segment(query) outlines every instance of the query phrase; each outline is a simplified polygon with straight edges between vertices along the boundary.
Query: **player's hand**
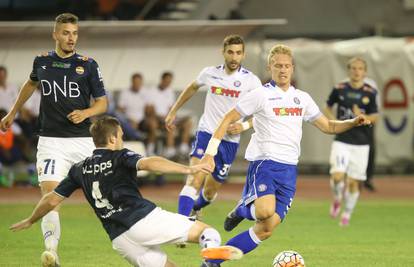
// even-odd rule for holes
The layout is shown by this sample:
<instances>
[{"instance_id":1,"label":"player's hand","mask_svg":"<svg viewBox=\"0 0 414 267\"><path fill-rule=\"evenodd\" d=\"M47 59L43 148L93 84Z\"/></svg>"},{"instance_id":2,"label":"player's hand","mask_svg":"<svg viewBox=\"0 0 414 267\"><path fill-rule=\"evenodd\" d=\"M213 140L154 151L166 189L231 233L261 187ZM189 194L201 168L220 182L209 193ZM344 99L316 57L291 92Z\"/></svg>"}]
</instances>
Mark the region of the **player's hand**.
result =
<instances>
[{"instance_id":1,"label":"player's hand","mask_svg":"<svg viewBox=\"0 0 414 267\"><path fill-rule=\"evenodd\" d=\"M189 174L194 174L200 172L200 171L206 174L208 174L212 172L213 170L210 165L206 163L201 163L203 164L192 165L194 166L189 166Z\"/></svg>"},{"instance_id":2,"label":"player's hand","mask_svg":"<svg viewBox=\"0 0 414 267\"><path fill-rule=\"evenodd\" d=\"M204 154L203 158L200 160L200 164L204 164L205 163L209 165L209 169L211 173L212 171L213 173L215 166L214 156L212 156L208 154Z\"/></svg>"},{"instance_id":3,"label":"player's hand","mask_svg":"<svg viewBox=\"0 0 414 267\"><path fill-rule=\"evenodd\" d=\"M31 227L32 225L32 223L28 220L30 219L25 219L21 221L12 225L9 229L14 232L26 229Z\"/></svg>"},{"instance_id":4,"label":"player's hand","mask_svg":"<svg viewBox=\"0 0 414 267\"><path fill-rule=\"evenodd\" d=\"M6 131L10 128L13 123L15 116L14 114L10 113L9 113L4 117L3 118L0 123L0 130L5 132Z\"/></svg>"},{"instance_id":5,"label":"player's hand","mask_svg":"<svg viewBox=\"0 0 414 267\"><path fill-rule=\"evenodd\" d=\"M355 127L360 126L364 126L371 125L371 121L367 119L365 115L363 114L361 114L359 115L353 119L354 125Z\"/></svg>"},{"instance_id":6,"label":"player's hand","mask_svg":"<svg viewBox=\"0 0 414 267\"><path fill-rule=\"evenodd\" d=\"M87 112L84 110L75 110L68 114L67 117L72 123L77 124L78 124L84 121L84 120L88 118Z\"/></svg>"},{"instance_id":7,"label":"player's hand","mask_svg":"<svg viewBox=\"0 0 414 267\"><path fill-rule=\"evenodd\" d=\"M227 130L227 133L229 134L236 135L234 134L239 134L243 132L243 128L241 123L233 123L231 124L230 124Z\"/></svg>"},{"instance_id":8,"label":"player's hand","mask_svg":"<svg viewBox=\"0 0 414 267\"><path fill-rule=\"evenodd\" d=\"M174 131L176 127L174 124L174 123L176 116L174 113L168 113L168 114L165 119L165 125L166 129L170 132Z\"/></svg>"},{"instance_id":9,"label":"player's hand","mask_svg":"<svg viewBox=\"0 0 414 267\"><path fill-rule=\"evenodd\" d=\"M357 116L361 114L363 114L361 110L358 105L354 104L352 108L353 113Z\"/></svg>"}]
</instances>

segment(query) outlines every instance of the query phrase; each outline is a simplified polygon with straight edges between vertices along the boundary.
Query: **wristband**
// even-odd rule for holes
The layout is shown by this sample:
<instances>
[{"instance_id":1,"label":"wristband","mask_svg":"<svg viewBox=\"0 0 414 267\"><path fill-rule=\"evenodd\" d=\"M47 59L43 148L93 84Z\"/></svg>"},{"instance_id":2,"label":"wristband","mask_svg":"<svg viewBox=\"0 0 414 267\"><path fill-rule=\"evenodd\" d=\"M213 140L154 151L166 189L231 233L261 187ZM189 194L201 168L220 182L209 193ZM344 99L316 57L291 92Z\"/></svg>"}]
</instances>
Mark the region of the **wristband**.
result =
<instances>
[{"instance_id":1,"label":"wristband","mask_svg":"<svg viewBox=\"0 0 414 267\"><path fill-rule=\"evenodd\" d=\"M219 145L220 145L221 142L222 141L216 138L211 138L208 144L207 148L205 152L205 154L210 154L208 155L215 156L217 154Z\"/></svg>"},{"instance_id":2,"label":"wristband","mask_svg":"<svg viewBox=\"0 0 414 267\"><path fill-rule=\"evenodd\" d=\"M249 121L245 121L241 123L241 124L243 131L245 131L249 129L250 128L250 124Z\"/></svg>"}]
</instances>

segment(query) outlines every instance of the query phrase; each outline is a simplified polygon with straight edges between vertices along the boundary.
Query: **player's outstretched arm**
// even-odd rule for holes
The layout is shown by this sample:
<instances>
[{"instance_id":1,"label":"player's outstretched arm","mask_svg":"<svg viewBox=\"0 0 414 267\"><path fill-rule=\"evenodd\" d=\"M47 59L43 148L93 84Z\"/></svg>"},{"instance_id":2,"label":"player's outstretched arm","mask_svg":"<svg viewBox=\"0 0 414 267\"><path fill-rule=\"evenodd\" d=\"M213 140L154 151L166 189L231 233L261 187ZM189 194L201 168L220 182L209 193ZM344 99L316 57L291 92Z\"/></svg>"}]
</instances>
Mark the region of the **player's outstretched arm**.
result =
<instances>
[{"instance_id":1,"label":"player's outstretched arm","mask_svg":"<svg viewBox=\"0 0 414 267\"><path fill-rule=\"evenodd\" d=\"M335 120L336 118L333 112L333 111L332 107L326 106L323 111L324 115L330 120Z\"/></svg>"},{"instance_id":2,"label":"player's outstretched arm","mask_svg":"<svg viewBox=\"0 0 414 267\"><path fill-rule=\"evenodd\" d=\"M69 114L67 116L68 119L75 124L79 124L80 123L86 119L91 117L105 113L107 110L108 105L108 101L106 96L101 96L103 97L96 98L90 108L85 109L81 110L75 110L73 111Z\"/></svg>"},{"instance_id":3,"label":"player's outstretched arm","mask_svg":"<svg viewBox=\"0 0 414 267\"><path fill-rule=\"evenodd\" d=\"M201 163L205 163L209 164L210 167L213 171L215 167L214 156L217 154L218 148L222 139L226 133L228 128L230 124L235 122L241 119L241 114L234 108L228 112L224 117L217 128L216 129L212 137L209 142L204 155L200 162Z\"/></svg>"},{"instance_id":4,"label":"player's outstretched arm","mask_svg":"<svg viewBox=\"0 0 414 267\"><path fill-rule=\"evenodd\" d=\"M314 125L323 132L329 134L338 134L346 131L352 128L364 125L371 125L371 123L366 117L364 114L361 114L356 117L355 118L341 121L339 120L330 120L324 115L319 116L316 120L311 123Z\"/></svg>"},{"instance_id":5,"label":"player's outstretched arm","mask_svg":"<svg viewBox=\"0 0 414 267\"><path fill-rule=\"evenodd\" d=\"M9 128L10 128L13 122L16 115L20 110L36 89L39 83L39 82L28 79L23 85L20 90L17 98L14 104L8 114L1 120L0 125L0 130L5 131Z\"/></svg>"},{"instance_id":6,"label":"player's outstretched arm","mask_svg":"<svg viewBox=\"0 0 414 267\"><path fill-rule=\"evenodd\" d=\"M141 159L137 162L137 170L145 170L166 173L194 174L201 171L205 173L209 173L213 171L211 170L207 164L199 164L191 166L188 166L177 163L164 158L163 157L153 156L154 157L149 157Z\"/></svg>"},{"instance_id":7,"label":"player's outstretched arm","mask_svg":"<svg viewBox=\"0 0 414 267\"><path fill-rule=\"evenodd\" d=\"M199 87L196 82L192 82L179 96L178 98L171 108L165 119L165 126L168 131L172 131L175 129L174 122L176 115L176 114L181 107L196 93L199 88Z\"/></svg>"},{"instance_id":8,"label":"player's outstretched arm","mask_svg":"<svg viewBox=\"0 0 414 267\"><path fill-rule=\"evenodd\" d=\"M44 195L35 208L32 213L30 217L23 220L10 226L10 230L15 231L13 232L29 228L30 226L36 222L50 211L52 210L64 200L64 197L60 196L53 192Z\"/></svg>"}]
</instances>

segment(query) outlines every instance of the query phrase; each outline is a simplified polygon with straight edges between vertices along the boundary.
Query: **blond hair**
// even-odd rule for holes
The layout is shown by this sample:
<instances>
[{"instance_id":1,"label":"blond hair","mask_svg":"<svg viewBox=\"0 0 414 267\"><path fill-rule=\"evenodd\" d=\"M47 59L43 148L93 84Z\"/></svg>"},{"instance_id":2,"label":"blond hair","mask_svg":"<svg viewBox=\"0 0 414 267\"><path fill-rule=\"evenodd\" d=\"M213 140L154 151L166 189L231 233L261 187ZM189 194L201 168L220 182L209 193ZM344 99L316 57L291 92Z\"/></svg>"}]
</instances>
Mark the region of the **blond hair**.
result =
<instances>
[{"instance_id":1,"label":"blond hair","mask_svg":"<svg viewBox=\"0 0 414 267\"><path fill-rule=\"evenodd\" d=\"M363 63L365 68L365 71L367 71L367 63L363 58L359 57L354 57L350 59L349 59L347 63L347 67L348 71L351 67L351 66L354 62L358 62L358 61Z\"/></svg>"},{"instance_id":2,"label":"blond hair","mask_svg":"<svg viewBox=\"0 0 414 267\"><path fill-rule=\"evenodd\" d=\"M277 54L281 54L290 56L293 60L293 54L291 48L285 45L281 44L276 44L271 48L269 53L268 56L267 61L268 59L268 64L272 63L271 62L272 57Z\"/></svg>"}]
</instances>

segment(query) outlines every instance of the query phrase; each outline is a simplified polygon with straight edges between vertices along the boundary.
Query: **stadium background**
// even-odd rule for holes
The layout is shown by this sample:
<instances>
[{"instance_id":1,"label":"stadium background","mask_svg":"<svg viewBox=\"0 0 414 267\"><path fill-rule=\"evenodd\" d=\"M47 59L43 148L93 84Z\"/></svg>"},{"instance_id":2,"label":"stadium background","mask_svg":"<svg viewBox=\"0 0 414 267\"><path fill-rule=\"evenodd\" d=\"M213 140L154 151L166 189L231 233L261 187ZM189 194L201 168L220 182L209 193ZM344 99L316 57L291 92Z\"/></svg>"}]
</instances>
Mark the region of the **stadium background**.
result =
<instances>
[{"instance_id":1,"label":"stadium background","mask_svg":"<svg viewBox=\"0 0 414 267\"><path fill-rule=\"evenodd\" d=\"M29 76L34 56L42 52L53 50L54 44L51 34L54 16L62 11L71 11L81 16L78 52L93 58L100 64L107 90L115 92L128 89L131 73L142 72L147 86L156 86L161 72L168 70L175 74L173 87L177 95L206 66L222 64L221 43L224 36L233 33L241 34L247 41L247 55L244 64L265 82L269 77L264 64L268 50L273 44L281 42L294 48L296 66L295 79L296 86L309 92L321 108L334 84L346 78L345 62L352 56L363 56L368 62L368 76L377 82L380 95L381 118L376 129L377 142L376 193L363 192L361 208L357 207L356 219L346 239L326 217L330 198L327 176L331 137L321 134L313 126L305 125L302 142L302 152L299 169L303 174L299 180L297 210L293 207L291 219L267 243L253 258L267 258L265 262L252 260L231 266L270 266L272 255L285 248L299 250L311 266L350 266L349 261L356 266L392 266L393 252L404 262L401 266L414 266L414 257L408 252L414 248L412 226L414 222L414 182L413 175L414 126L413 110L414 92L414 1L410 0L353 0L275 1L269 0L185 1L107 1L123 5L132 3L131 12L104 13L101 1L48 1L1 0L0 5L0 63L8 68L8 82L19 85ZM0 230L1 266L30 266L36 264L41 245L38 229L32 230L31 234L19 234L14 236L7 232L7 225L27 214L39 195L37 188L0 188ZM246 166L243 155L249 134L245 134L232 174L236 185L227 185L220 199L227 209L216 211L223 216L237 199ZM174 211L181 177L170 177L173 183L163 188L148 186L143 188L145 194ZM114 256L101 264L84 264L78 261L72 262L61 255L66 266L106 266L122 266L108 243L95 241L96 246ZM205 93L199 92L185 107L184 114L191 114L196 124L202 112ZM303 234L308 230L316 235L324 229L338 237L331 250L326 248L326 243ZM77 196L68 206L67 215L78 208L97 226L96 221L83 203L82 197ZM196 249L176 252L173 248L168 248L179 264L182 255L196 257ZM393 218L398 218L401 227L407 229L407 233L394 230ZM89 223L75 217L71 223L80 228ZM62 249L71 248L70 234L66 234ZM106 241L102 230L96 227L96 236ZM315 227L310 230L300 222L308 220ZM222 217L210 222L220 229ZM325 263L338 258L342 260L338 265ZM82 235L82 230L77 233L71 228L72 235ZM23 255L21 246L30 247ZM93 241L86 247L94 249ZM211 220L206 209L206 221ZM368 257L371 261L364 261L364 253ZM307 209L315 212L308 215ZM95 257L103 254L97 251Z\"/></svg>"}]
</instances>

